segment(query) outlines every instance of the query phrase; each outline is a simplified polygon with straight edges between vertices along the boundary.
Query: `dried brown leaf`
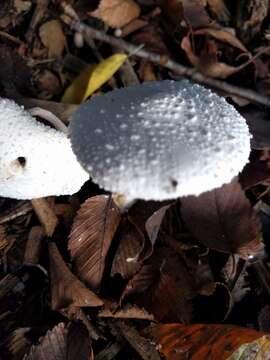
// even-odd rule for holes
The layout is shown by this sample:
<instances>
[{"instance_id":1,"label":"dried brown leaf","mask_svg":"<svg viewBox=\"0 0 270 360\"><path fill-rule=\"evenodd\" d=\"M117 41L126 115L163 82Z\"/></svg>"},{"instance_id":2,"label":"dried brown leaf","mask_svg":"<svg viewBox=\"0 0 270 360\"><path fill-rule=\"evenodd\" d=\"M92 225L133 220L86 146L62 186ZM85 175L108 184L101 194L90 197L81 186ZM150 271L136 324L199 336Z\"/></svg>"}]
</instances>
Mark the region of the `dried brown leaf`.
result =
<instances>
[{"instance_id":1,"label":"dried brown leaf","mask_svg":"<svg viewBox=\"0 0 270 360\"><path fill-rule=\"evenodd\" d=\"M150 240L153 245L154 246L162 223L164 218L167 211L170 207L172 205L165 205L151 215L148 219L145 224L146 231Z\"/></svg>"},{"instance_id":2,"label":"dried brown leaf","mask_svg":"<svg viewBox=\"0 0 270 360\"><path fill-rule=\"evenodd\" d=\"M111 275L113 276L118 273L121 274L124 279L129 279L140 269L141 265L137 260L138 255L141 251L144 240L144 236L138 228L133 224L126 219L121 222L119 233L119 245L116 252L113 262L112 266Z\"/></svg>"},{"instance_id":3,"label":"dried brown leaf","mask_svg":"<svg viewBox=\"0 0 270 360\"><path fill-rule=\"evenodd\" d=\"M122 308L118 310L113 312L110 308L106 308L106 307L100 311L99 310L98 316L101 317L108 318L131 319L150 320L150 321L154 320L154 316L148 312L144 309L139 307L136 305L127 304Z\"/></svg>"},{"instance_id":4,"label":"dried brown leaf","mask_svg":"<svg viewBox=\"0 0 270 360\"><path fill-rule=\"evenodd\" d=\"M263 182L268 181L270 180L270 159L269 159L265 161L258 160L253 162L249 162L242 171L240 175L239 176L239 180L241 184L244 189L247 189L253 186L255 186Z\"/></svg>"},{"instance_id":5,"label":"dried brown leaf","mask_svg":"<svg viewBox=\"0 0 270 360\"><path fill-rule=\"evenodd\" d=\"M81 324L69 323L68 326L68 330L66 342L67 353L66 360L93 360L94 356L91 344L91 340L87 331L86 327Z\"/></svg>"},{"instance_id":6,"label":"dried brown leaf","mask_svg":"<svg viewBox=\"0 0 270 360\"><path fill-rule=\"evenodd\" d=\"M248 52L248 51L242 42L237 38L233 32L228 30L227 28L217 27L209 27L205 28L199 29L195 31L194 32L195 35L207 35L212 37L220 41L228 44L244 52Z\"/></svg>"},{"instance_id":7,"label":"dried brown leaf","mask_svg":"<svg viewBox=\"0 0 270 360\"><path fill-rule=\"evenodd\" d=\"M261 29L263 23L268 13L268 0L246 0L239 3L237 7L237 12L235 16L236 22L236 26L241 39L246 43L247 43L252 39L257 36Z\"/></svg>"},{"instance_id":8,"label":"dried brown leaf","mask_svg":"<svg viewBox=\"0 0 270 360\"><path fill-rule=\"evenodd\" d=\"M140 12L140 8L137 3L132 0L101 0L99 4L98 9L90 13L89 14L100 19L104 22L109 26L115 28L120 28L124 26L139 16Z\"/></svg>"},{"instance_id":9,"label":"dried brown leaf","mask_svg":"<svg viewBox=\"0 0 270 360\"><path fill-rule=\"evenodd\" d=\"M169 324L156 324L148 328L145 331L155 343L159 344L161 352L166 360L187 360L187 354L192 354L191 360L197 360L205 359L209 360L242 360L247 359L251 360L260 359L268 359L270 352L270 341L268 336L264 333L251 329L225 324L196 324L189 326L185 326L181 324L173 323Z\"/></svg>"},{"instance_id":10,"label":"dried brown leaf","mask_svg":"<svg viewBox=\"0 0 270 360\"><path fill-rule=\"evenodd\" d=\"M90 198L83 203L75 218L69 238L69 242L68 247L70 251L74 266L75 273L87 284L93 289L99 290L104 270L106 257L108 251L112 240L120 222L121 218L120 211L110 196L105 195L101 195Z\"/></svg>"},{"instance_id":11,"label":"dried brown leaf","mask_svg":"<svg viewBox=\"0 0 270 360\"><path fill-rule=\"evenodd\" d=\"M243 258L256 254L262 247L260 235L261 225L257 215L251 206L236 177L232 182L212 191L204 193L197 197L190 196L181 199L181 203L182 217L189 230L195 237L199 241L209 248L228 253L236 253Z\"/></svg>"},{"instance_id":12,"label":"dried brown leaf","mask_svg":"<svg viewBox=\"0 0 270 360\"><path fill-rule=\"evenodd\" d=\"M270 331L270 306L268 303L267 305L263 307L260 311L259 315L258 316L258 321L259 327L261 331L265 331L269 333Z\"/></svg>"},{"instance_id":13,"label":"dried brown leaf","mask_svg":"<svg viewBox=\"0 0 270 360\"><path fill-rule=\"evenodd\" d=\"M159 249L149 260L148 264L144 265L140 270L128 283L122 295L122 299L132 294L139 294L138 300L135 296L136 301L149 311L154 314L156 319L162 321L171 321L177 319L182 322L187 323L191 320L192 307L191 300L195 295L194 284L194 279L178 256L174 252L169 249Z\"/></svg>"},{"instance_id":14,"label":"dried brown leaf","mask_svg":"<svg viewBox=\"0 0 270 360\"><path fill-rule=\"evenodd\" d=\"M258 109L258 107L249 107L247 108L242 108L240 112L241 114L246 120L250 129L251 135L252 133L251 144L252 148L257 149L264 149L262 148L270 149L270 128L269 115L269 111L265 109Z\"/></svg>"},{"instance_id":15,"label":"dried brown leaf","mask_svg":"<svg viewBox=\"0 0 270 360\"><path fill-rule=\"evenodd\" d=\"M68 307L92 307L103 306L103 301L96 295L90 290L85 287L83 283L78 280L74 274L72 274L62 258L55 244L50 242L49 246L50 266L52 302L52 307L54 310L59 309L65 309Z\"/></svg>"},{"instance_id":16,"label":"dried brown leaf","mask_svg":"<svg viewBox=\"0 0 270 360\"><path fill-rule=\"evenodd\" d=\"M250 59L242 65L236 66L232 66L222 62L219 62L217 58L218 50L216 45L212 42L206 42L206 48L198 57L195 53L192 48L189 36L186 36L182 38L181 47L185 52L191 64L196 68L202 73L209 77L225 79L230 76L240 71L248 65L254 60Z\"/></svg>"},{"instance_id":17,"label":"dried brown leaf","mask_svg":"<svg viewBox=\"0 0 270 360\"><path fill-rule=\"evenodd\" d=\"M140 335L140 334L135 328L135 327L128 323L123 321L124 320L119 320L114 323L114 328L124 337L140 356L143 360L161 360L161 358L155 344L148 339Z\"/></svg>"},{"instance_id":18,"label":"dried brown leaf","mask_svg":"<svg viewBox=\"0 0 270 360\"><path fill-rule=\"evenodd\" d=\"M171 201L164 201L160 202L156 201L148 201L138 200L129 210L128 215L128 219L145 235L144 240L145 240L138 257L138 261L142 261L148 258L152 254L153 250L153 246L156 239L151 239L154 241L152 242L147 233L145 225L148 218L152 216L155 211L157 211L164 206L171 204Z\"/></svg>"},{"instance_id":19,"label":"dried brown leaf","mask_svg":"<svg viewBox=\"0 0 270 360\"><path fill-rule=\"evenodd\" d=\"M39 35L43 44L45 45L48 50L48 57L50 58L61 57L65 47L65 43L66 41L64 33L62 29L61 22L58 20L50 20L40 26L39 31Z\"/></svg>"},{"instance_id":20,"label":"dried brown leaf","mask_svg":"<svg viewBox=\"0 0 270 360\"><path fill-rule=\"evenodd\" d=\"M129 208L128 215L128 219L139 228L142 233L145 233L145 224L147 220L154 212L159 210L162 207L167 205L171 203L171 201L150 201L138 200Z\"/></svg>"},{"instance_id":21,"label":"dried brown leaf","mask_svg":"<svg viewBox=\"0 0 270 360\"><path fill-rule=\"evenodd\" d=\"M0 50L0 84L4 91L8 94L12 93L17 94L21 93L27 96L27 94L31 93L32 86L31 83L32 76L31 75L31 70L30 66L26 62L26 60L15 51L7 46L1 45ZM0 16L0 24L1 22L1 14ZM16 76L13 74L20 74Z\"/></svg>"},{"instance_id":22,"label":"dried brown leaf","mask_svg":"<svg viewBox=\"0 0 270 360\"><path fill-rule=\"evenodd\" d=\"M183 8L183 14L184 18L190 27L194 28L201 27L209 25L211 22L211 20L206 11L203 0L180 0L181 3Z\"/></svg>"},{"instance_id":23,"label":"dried brown leaf","mask_svg":"<svg viewBox=\"0 0 270 360\"><path fill-rule=\"evenodd\" d=\"M50 329L42 339L41 337L39 344L32 347L28 355L24 356L24 360L39 360L43 359L50 360L72 360L76 358L78 360L93 360L93 354L90 340L88 334L86 330L83 326L70 323L66 327L64 323L60 323L51 330Z\"/></svg>"},{"instance_id":24,"label":"dried brown leaf","mask_svg":"<svg viewBox=\"0 0 270 360\"><path fill-rule=\"evenodd\" d=\"M207 0L207 3L210 8L210 11L214 14L215 14L218 20L223 21L229 21L230 19L230 13L224 1L225 0Z\"/></svg>"},{"instance_id":25,"label":"dried brown leaf","mask_svg":"<svg viewBox=\"0 0 270 360\"><path fill-rule=\"evenodd\" d=\"M168 55L169 51L166 45L163 34L160 28L156 26L151 25L147 25L149 26L146 26L140 31L132 36L132 42L139 45L143 44L145 49L152 52L162 55Z\"/></svg>"},{"instance_id":26,"label":"dried brown leaf","mask_svg":"<svg viewBox=\"0 0 270 360\"><path fill-rule=\"evenodd\" d=\"M41 339L39 344L31 347L29 354L25 356L24 360L38 360L42 359L51 360L66 360L66 343L67 329L64 324L65 323L60 323L51 330L49 330L45 336Z\"/></svg>"},{"instance_id":27,"label":"dried brown leaf","mask_svg":"<svg viewBox=\"0 0 270 360\"><path fill-rule=\"evenodd\" d=\"M47 236L50 237L52 236L56 227L58 223L58 220L52 207L48 199L44 198L37 198L31 200L32 205L36 214L40 221L43 226Z\"/></svg>"},{"instance_id":28,"label":"dried brown leaf","mask_svg":"<svg viewBox=\"0 0 270 360\"><path fill-rule=\"evenodd\" d=\"M24 264L30 264L34 265L39 263L40 254L42 246L42 240L45 234L43 228L40 226L35 226L33 227L32 227L29 233L26 245L24 256Z\"/></svg>"}]
</instances>

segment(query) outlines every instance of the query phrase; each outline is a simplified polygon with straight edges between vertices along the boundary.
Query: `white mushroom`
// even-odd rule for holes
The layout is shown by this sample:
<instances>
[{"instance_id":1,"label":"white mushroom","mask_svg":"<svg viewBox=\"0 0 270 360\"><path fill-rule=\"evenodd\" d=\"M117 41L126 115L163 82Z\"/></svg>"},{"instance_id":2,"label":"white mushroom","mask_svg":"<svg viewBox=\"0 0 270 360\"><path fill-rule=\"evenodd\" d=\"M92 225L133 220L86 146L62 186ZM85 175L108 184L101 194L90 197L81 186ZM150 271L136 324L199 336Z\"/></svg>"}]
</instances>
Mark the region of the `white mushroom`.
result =
<instances>
[{"instance_id":1,"label":"white mushroom","mask_svg":"<svg viewBox=\"0 0 270 360\"><path fill-rule=\"evenodd\" d=\"M171 81L150 82L114 91L105 95L96 97L84 104L73 114L69 131L73 150L84 169L88 171L95 182L110 191L124 194L128 199L163 200L188 195L198 195L206 191L219 187L228 182L239 173L248 161L250 150L250 134L245 119L223 98L201 86L184 80L179 82Z\"/></svg>"},{"instance_id":2,"label":"white mushroom","mask_svg":"<svg viewBox=\"0 0 270 360\"><path fill-rule=\"evenodd\" d=\"M64 133L56 130L39 122L26 111L14 102L7 99L0 99L0 196L21 199L29 199L53 195L58 195L71 194L77 192L89 176L81 167L72 151L69 139Z\"/></svg>"}]
</instances>

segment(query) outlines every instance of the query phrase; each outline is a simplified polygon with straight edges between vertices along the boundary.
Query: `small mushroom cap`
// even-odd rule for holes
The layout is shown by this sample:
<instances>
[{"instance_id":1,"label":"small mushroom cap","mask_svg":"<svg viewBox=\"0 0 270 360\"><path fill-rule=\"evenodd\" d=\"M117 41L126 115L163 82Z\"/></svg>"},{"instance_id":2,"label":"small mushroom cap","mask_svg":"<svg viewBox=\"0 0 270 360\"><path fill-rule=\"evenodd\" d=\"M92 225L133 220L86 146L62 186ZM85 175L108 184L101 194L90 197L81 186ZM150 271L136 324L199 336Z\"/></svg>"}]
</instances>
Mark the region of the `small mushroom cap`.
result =
<instances>
[{"instance_id":1,"label":"small mushroom cap","mask_svg":"<svg viewBox=\"0 0 270 360\"><path fill-rule=\"evenodd\" d=\"M105 95L96 97L84 104L73 114L69 131L73 150L82 165L96 182L107 190L124 194L128 199L163 200L188 195L197 195L220 186L228 182L239 173L248 161L250 150L250 134L245 119L226 101L208 89L188 81L167 81L151 82L113 91Z\"/></svg>"},{"instance_id":2,"label":"small mushroom cap","mask_svg":"<svg viewBox=\"0 0 270 360\"><path fill-rule=\"evenodd\" d=\"M13 101L6 99L0 99L0 196L21 199L29 199L53 195L58 195L71 194L79 190L82 184L90 177L81 167L72 151L70 141L65 134L39 122L26 111Z\"/></svg>"}]
</instances>

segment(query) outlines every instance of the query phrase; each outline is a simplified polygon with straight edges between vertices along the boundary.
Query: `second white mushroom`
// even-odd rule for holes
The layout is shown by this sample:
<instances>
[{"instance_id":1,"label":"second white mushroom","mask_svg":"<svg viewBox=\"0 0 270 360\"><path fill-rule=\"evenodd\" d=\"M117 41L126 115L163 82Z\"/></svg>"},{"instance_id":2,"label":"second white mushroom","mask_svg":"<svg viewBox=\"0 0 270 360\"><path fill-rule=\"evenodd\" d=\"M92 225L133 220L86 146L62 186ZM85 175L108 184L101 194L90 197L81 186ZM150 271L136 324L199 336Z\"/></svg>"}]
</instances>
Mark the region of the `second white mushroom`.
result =
<instances>
[{"instance_id":1,"label":"second white mushroom","mask_svg":"<svg viewBox=\"0 0 270 360\"><path fill-rule=\"evenodd\" d=\"M78 162L71 148L70 142L66 135L62 132L38 122L29 112L25 110L13 101L6 99L0 99L0 196L19 199L30 199L53 195L61 195L72 194L78 191L89 176L83 169Z\"/></svg>"}]
</instances>

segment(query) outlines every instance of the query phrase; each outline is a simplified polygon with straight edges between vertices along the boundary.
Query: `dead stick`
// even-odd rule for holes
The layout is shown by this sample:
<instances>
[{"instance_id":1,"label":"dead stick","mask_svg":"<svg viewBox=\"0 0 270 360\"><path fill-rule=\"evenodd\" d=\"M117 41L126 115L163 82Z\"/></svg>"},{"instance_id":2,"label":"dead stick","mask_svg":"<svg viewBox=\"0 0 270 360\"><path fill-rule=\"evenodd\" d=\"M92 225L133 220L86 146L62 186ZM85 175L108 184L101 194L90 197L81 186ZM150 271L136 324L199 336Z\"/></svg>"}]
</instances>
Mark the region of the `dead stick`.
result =
<instances>
[{"instance_id":1,"label":"dead stick","mask_svg":"<svg viewBox=\"0 0 270 360\"><path fill-rule=\"evenodd\" d=\"M255 103L270 107L270 98L259 94L252 90L239 87L220 80L214 79L206 76L199 72L194 68L186 67L172 60L166 56L147 51L143 49L139 49L136 45L131 44L122 39L117 38L95 29L77 20L73 20L67 16L63 16L62 20L70 26L74 30L83 33L84 36L104 42L108 43L113 46L121 49L130 54L135 54L139 57L147 60L171 70L181 76L191 79L196 82L224 92L230 95L241 97L246 99L253 103Z\"/></svg>"}]
</instances>

